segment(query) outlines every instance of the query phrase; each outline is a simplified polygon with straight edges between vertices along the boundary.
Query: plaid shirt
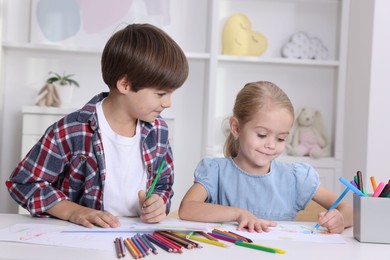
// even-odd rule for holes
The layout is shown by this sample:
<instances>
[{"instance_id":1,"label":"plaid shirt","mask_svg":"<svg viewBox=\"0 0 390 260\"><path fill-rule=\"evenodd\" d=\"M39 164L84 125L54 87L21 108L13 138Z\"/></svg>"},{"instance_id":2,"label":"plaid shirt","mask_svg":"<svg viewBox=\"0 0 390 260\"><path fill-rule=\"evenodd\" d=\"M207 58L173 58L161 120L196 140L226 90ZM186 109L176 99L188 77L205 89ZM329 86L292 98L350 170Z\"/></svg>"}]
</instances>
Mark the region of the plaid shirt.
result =
<instances>
[{"instance_id":1,"label":"plaid shirt","mask_svg":"<svg viewBox=\"0 0 390 260\"><path fill-rule=\"evenodd\" d=\"M106 171L102 141L96 113L96 103L102 100L109 93L101 93L88 102L82 109L71 113L49 127L41 138L32 148L26 156L19 164L6 182L7 187L13 199L35 216L47 216L46 211L62 200L69 200L84 206L104 211L103 194ZM154 177L160 164L165 159L166 163L154 190L166 203L166 213L169 213L173 192L172 188L174 177L173 157L168 138L168 128L166 122L161 117L157 117L153 123L141 122L141 141L144 163L147 170L147 189L151 186Z\"/></svg>"}]
</instances>

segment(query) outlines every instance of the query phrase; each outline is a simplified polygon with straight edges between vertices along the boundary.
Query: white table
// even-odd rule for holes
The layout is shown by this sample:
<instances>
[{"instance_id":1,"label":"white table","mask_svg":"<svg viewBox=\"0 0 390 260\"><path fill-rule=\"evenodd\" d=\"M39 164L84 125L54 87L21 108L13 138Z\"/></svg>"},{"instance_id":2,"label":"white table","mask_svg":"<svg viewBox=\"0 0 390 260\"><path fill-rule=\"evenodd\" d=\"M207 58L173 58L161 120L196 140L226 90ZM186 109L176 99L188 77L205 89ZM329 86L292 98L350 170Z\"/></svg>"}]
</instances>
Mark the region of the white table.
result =
<instances>
[{"instance_id":1,"label":"white table","mask_svg":"<svg viewBox=\"0 0 390 260\"><path fill-rule=\"evenodd\" d=\"M167 253L160 248L157 255L148 255L145 259L182 259L189 260L210 259L214 260L219 259L226 260L230 259L234 260L253 259L313 259L317 260L321 259L332 260L336 259L353 260L364 260L371 259L375 255L381 259L388 259L390 251L390 244L380 244L360 243L353 238L353 234L352 227L342 232L347 244L332 244L305 242L289 241L254 241L254 242L285 250L287 254L275 254L241 247L232 245L226 248L203 244L203 248L199 249L185 249L182 254ZM0 241L0 259L70 259L74 260L81 259L117 259L115 253L107 251L78 248L50 246ZM14 214L0 214L0 228L11 226L15 224L28 222L33 223L40 223L66 225L69 222L53 219L49 219L33 218L28 215ZM120 259L133 259L127 251L126 257Z\"/></svg>"}]
</instances>

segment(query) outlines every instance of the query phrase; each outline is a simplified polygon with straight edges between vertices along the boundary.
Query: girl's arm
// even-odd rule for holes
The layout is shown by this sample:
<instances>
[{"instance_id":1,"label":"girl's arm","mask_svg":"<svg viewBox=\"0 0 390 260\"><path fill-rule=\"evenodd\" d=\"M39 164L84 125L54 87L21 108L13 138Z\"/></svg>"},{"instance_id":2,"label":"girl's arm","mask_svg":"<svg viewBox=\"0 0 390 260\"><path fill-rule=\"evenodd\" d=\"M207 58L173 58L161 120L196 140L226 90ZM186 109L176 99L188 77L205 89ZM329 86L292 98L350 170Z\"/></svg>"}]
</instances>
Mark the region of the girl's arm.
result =
<instances>
[{"instance_id":1,"label":"girl's arm","mask_svg":"<svg viewBox=\"0 0 390 260\"><path fill-rule=\"evenodd\" d=\"M207 191L200 183L194 183L184 197L179 208L179 218L192 221L211 222L223 222L238 221L238 231L246 227L250 233L254 231L258 232L267 231L269 226L276 226L275 222L259 219L245 209L240 208L209 203L205 202L207 198Z\"/></svg>"},{"instance_id":2,"label":"girl's arm","mask_svg":"<svg viewBox=\"0 0 390 260\"><path fill-rule=\"evenodd\" d=\"M344 228L352 226L353 222L353 210L351 205L345 200L341 200L341 201L338 205L335 210L330 210L325 216L325 212L320 213L319 220L320 225L327 228L331 233L341 233L344 229ZM313 200L328 210L337 199L338 195L327 189L321 185L320 185L317 191L313 197Z\"/></svg>"}]
</instances>

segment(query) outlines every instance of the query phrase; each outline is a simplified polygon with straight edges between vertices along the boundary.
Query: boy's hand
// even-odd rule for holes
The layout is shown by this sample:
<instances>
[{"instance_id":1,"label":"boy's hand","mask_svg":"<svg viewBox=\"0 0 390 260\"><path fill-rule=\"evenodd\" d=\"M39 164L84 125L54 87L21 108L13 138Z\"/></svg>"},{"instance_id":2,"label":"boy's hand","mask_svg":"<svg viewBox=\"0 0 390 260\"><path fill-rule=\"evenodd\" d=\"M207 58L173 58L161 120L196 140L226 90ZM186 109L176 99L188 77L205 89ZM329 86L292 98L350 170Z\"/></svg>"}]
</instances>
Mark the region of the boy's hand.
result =
<instances>
[{"instance_id":1,"label":"boy's hand","mask_svg":"<svg viewBox=\"0 0 390 260\"><path fill-rule=\"evenodd\" d=\"M72 213L69 217L69 221L86 227L91 228L94 226L98 226L104 228L113 228L118 227L120 226L119 219L119 218L115 216L108 212L105 212L85 207L81 207L83 208L78 209Z\"/></svg>"},{"instance_id":2,"label":"boy's hand","mask_svg":"<svg viewBox=\"0 0 390 260\"><path fill-rule=\"evenodd\" d=\"M327 228L330 233L342 233L344 229L344 219L342 214L336 209L332 209L334 210L330 210L325 216L325 212L321 212L320 214L318 223L322 226L326 228Z\"/></svg>"},{"instance_id":3,"label":"boy's hand","mask_svg":"<svg viewBox=\"0 0 390 260\"><path fill-rule=\"evenodd\" d=\"M270 227L276 226L276 222L260 219L255 216L249 212L243 209L240 213L238 219L237 217L238 226L237 230L241 231L244 228L248 228L246 229L250 232L260 232L258 233L265 232L269 232L269 227L272 226Z\"/></svg>"},{"instance_id":4,"label":"boy's hand","mask_svg":"<svg viewBox=\"0 0 390 260\"><path fill-rule=\"evenodd\" d=\"M166 206L162 198L156 194L152 194L148 200L146 200L146 195L145 191L142 190L138 192L139 202L139 203L141 210L141 214L140 219L145 222L148 223L156 223L162 221L166 216Z\"/></svg>"},{"instance_id":5,"label":"boy's hand","mask_svg":"<svg viewBox=\"0 0 390 260\"><path fill-rule=\"evenodd\" d=\"M95 225L105 228L116 227L120 226L119 219L118 217L114 216L108 212L105 212L98 210L82 206L76 203L67 200L63 200L48 210L47 213L60 219L66 220L86 227L91 228Z\"/></svg>"}]
</instances>

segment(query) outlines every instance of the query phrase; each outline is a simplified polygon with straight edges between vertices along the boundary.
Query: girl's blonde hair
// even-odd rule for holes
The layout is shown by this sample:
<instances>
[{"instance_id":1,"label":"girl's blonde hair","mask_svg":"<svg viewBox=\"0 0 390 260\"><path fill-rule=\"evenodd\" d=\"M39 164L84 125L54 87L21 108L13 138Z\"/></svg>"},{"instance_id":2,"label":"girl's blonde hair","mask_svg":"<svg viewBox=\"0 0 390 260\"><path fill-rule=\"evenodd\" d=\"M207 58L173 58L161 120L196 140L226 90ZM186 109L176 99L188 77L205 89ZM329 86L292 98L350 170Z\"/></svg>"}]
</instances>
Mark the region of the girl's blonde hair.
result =
<instances>
[{"instance_id":1,"label":"girl's blonde hair","mask_svg":"<svg viewBox=\"0 0 390 260\"><path fill-rule=\"evenodd\" d=\"M250 121L255 113L267 105L275 105L288 110L291 114L292 118L294 118L294 108L287 94L280 88L271 82L264 81L247 83L239 92L236 98L232 116L236 118L241 126ZM224 153L225 157L236 157L239 149L239 142L234 137L231 132L229 132L224 147Z\"/></svg>"}]
</instances>

